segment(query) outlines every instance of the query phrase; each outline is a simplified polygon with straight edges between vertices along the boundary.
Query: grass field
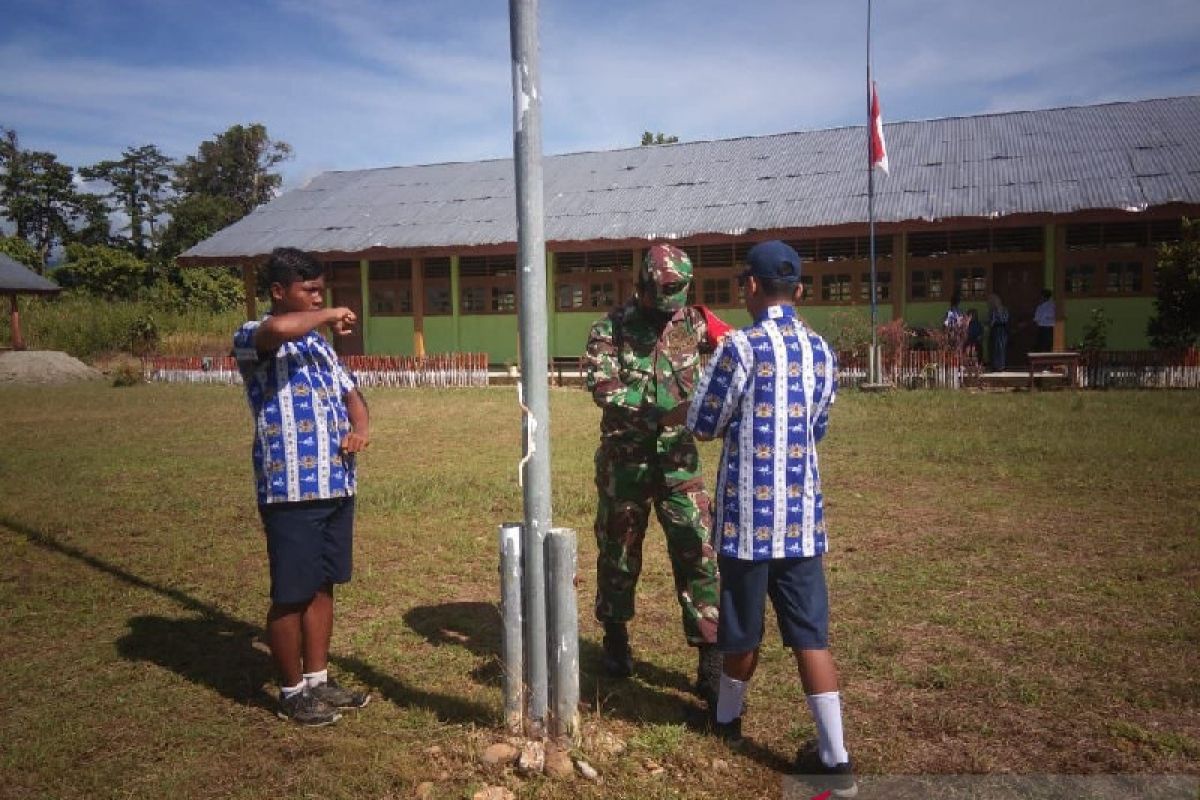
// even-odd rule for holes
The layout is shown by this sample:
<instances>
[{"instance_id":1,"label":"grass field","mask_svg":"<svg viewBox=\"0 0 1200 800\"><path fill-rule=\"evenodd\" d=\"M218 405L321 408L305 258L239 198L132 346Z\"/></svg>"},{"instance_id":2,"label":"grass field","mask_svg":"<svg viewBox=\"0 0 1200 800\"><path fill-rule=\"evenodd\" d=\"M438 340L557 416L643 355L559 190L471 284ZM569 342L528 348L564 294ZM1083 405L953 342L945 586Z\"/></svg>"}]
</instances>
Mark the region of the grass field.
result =
<instances>
[{"instance_id":1,"label":"grass field","mask_svg":"<svg viewBox=\"0 0 1200 800\"><path fill-rule=\"evenodd\" d=\"M373 444L362 466L355 580L340 592L332 667L345 683L372 689L375 701L333 727L312 731L278 721L265 690L273 678L260 634L267 588L265 551L253 504L249 459L250 420L239 388L154 385L122 389L90 385L58 389L0 388L0 653L0 798L413 797L419 783L433 782L431 797L469 797L484 784L505 785L522 797L776 797L780 770L812 731L793 667L770 621L762 665L750 692L746 731L754 746L737 756L686 723L694 655L683 645L661 531L652 527L633 634L638 677L621 685L598 678L599 629L588 614L594 586L591 463L599 413L579 390L553 391L554 522L580 531L581 685L586 736L579 750L601 772L602 784L520 778L483 767L478 753L500 739L496 524L520 518L518 409L512 389L372 392ZM842 673L848 743L865 773L1200 773L1200 393L904 393L875 397L847 392L837 403L822 456L833 552L828 557L835 651ZM717 450L703 450L711 473Z\"/></svg>"}]
</instances>

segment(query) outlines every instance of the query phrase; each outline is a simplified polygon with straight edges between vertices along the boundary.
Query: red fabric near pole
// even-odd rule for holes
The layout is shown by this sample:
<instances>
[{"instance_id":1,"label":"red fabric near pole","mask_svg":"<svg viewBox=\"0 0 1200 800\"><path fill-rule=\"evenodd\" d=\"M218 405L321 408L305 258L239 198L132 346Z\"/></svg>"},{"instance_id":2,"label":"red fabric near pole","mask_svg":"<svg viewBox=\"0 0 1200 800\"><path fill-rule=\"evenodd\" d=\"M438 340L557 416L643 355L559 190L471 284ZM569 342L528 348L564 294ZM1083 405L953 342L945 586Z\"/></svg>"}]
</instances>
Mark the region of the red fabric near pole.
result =
<instances>
[{"instance_id":1,"label":"red fabric near pole","mask_svg":"<svg viewBox=\"0 0 1200 800\"><path fill-rule=\"evenodd\" d=\"M871 113L870 164L871 168L878 167L886 174L889 172L887 152L883 134L881 113L876 84L872 80L871 89Z\"/></svg>"},{"instance_id":2,"label":"red fabric near pole","mask_svg":"<svg viewBox=\"0 0 1200 800\"><path fill-rule=\"evenodd\" d=\"M706 321L708 330L707 343L714 348L719 344L723 336L730 331L733 330L733 326L716 316L710 309L703 305L696 305L696 307L703 315Z\"/></svg>"}]
</instances>

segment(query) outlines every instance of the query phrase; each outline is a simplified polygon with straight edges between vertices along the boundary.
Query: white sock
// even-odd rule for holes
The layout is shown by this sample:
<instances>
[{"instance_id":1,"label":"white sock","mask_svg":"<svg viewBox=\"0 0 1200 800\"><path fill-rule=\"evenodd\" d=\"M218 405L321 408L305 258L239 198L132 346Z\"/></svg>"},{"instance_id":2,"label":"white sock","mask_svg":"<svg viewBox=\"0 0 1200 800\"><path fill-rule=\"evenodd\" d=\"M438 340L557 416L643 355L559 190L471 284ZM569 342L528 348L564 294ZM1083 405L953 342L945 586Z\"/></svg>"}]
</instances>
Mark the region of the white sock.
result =
<instances>
[{"instance_id":1,"label":"white sock","mask_svg":"<svg viewBox=\"0 0 1200 800\"><path fill-rule=\"evenodd\" d=\"M299 684L290 687L280 686L281 695L284 700L302 692L306 687L306 683L303 679Z\"/></svg>"},{"instance_id":2,"label":"white sock","mask_svg":"<svg viewBox=\"0 0 1200 800\"><path fill-rule=\"evenodd\" d=\"M808 695L806 697L817 728L820 759L826 766L832 767L850 760L844 745L842 718L839 691Z\"/></svg>"},{"instance_id":3,"label":"white sock","mask_svg":"<svg viewBox=\"0 0 1200 800\"><path fill-rule=\"evenodd\" d=\"M723 724L728 723L741 716L743 711L745 693L749 681L740 681L730 677L722 672L720 679L720 683L716 714L716 722Z\"/></svg>"},{"instance_id":4,"label":"white sock","mask_svg":"<svg viewBox=\"0 0 1200 800\"><path fill-rule=\"evenodd\" d=\"M328 668L321 670L321 671L303 674L304 684L309 688L314 688L327 682L328 678Z\"/></svg>"}]
</instances>

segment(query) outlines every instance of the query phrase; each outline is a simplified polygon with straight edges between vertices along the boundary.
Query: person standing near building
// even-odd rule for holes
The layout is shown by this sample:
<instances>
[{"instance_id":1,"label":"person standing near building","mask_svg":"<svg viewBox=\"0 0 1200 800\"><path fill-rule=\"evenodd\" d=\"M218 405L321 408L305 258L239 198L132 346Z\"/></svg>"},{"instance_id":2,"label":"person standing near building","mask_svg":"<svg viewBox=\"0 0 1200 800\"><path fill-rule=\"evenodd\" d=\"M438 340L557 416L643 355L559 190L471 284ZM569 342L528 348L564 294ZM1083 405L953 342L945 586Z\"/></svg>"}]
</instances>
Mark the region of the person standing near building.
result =
<instances>
[{"instance_id":1,"label":"person standing near building","mask_svg":"<svg viewBox=\"0 0 1200 800\"><path fill-rule=\"evenodd\" d=\"M627 625L634 616L635 592L642 565L642 547L652 505L666 536L686 642L698 649L697 693L713 704L720 676L720 655L715 646L718 614L717 563L709 540L711 500L704 486L695 440L681 424L664 424L664 415L691 396L700 371L700 352L711 352L724 324L704 308L686 304L693 271L688 255L673 245L657 244L649 248L639 272L635 298L613 310L591 328L585 358L587 387L602 410L600 444L595 456L595 481L599 497L594 529L598 548L595 618L604 625L603 667L612 678L632 675L633 661Z\"/></svg>"},{"instance_id":2,"label":"person standing near building","mask_svg":"<svg viewBox=\"0 0 1200 800\"><path fill-rule=\"evenodd\" d=\"M1005 370L1009 328L1009 312L998 295L994 293L989 296L988 304L989 308L988 320L989 334L989 350L990 362L992 370L997 372Z\"/></svg>"},{"instance_id":3,"label":"person standing near building","mask_svg":"<svg viewBox=\"0 0 1200 800\"><path fill-rule=\"evenodd\" d=\"M740 744L745 693L757 666L764 625L765 600L770 596L785 645L792 649L818 734L817 759L797 758L797 770L841 798L855 795L857 788L844 739L837 671L828 647L828 602L822 557L829 546L816 444L824 438L837 387L835 354L826 341L797 317L793 303L802 297L800 256L781 241L768 241L751 248L742 277L746 307L755 320L751 326L728 335L709 363L686 413L686 425L700 440L724 436L714 517L714 538L718 545L721 593L718 645L724 657L714 724L716 732L732 744Z\"/></svg>"},{"instance_id":4,"label":"person standing near building","mask_svg":"<svg viewBox=\"0 0 1200 800\"><path fill-rule=\"evenodd\" d=\"M1034 321L1036 328L1035 351L1040 352L1049 352L1053 350L1054 332L1056 313L1055 305L1052 299L1052 293L1050 289L1044 289L1042 293L1043 300L1036 308L1034 312Z\"/></svg>"},{"instance_id":5,"label":"person standing near building","mask_svg":"<svg viewBox=\"0 0 1200 800\"><path fill-rule=\"evenodd\" d=\"M254 420L255 431L252 453L259 511L265 529L271 580L271 603L267 618L267 641L281 682L279 716L309 726L327 725L339 719L339 709L365 707L370 696L344 688L328 676L328 656L334 616L334 585L350 581L357 454L369 446L368 408L355 383L318 329L328 325L337 335L348 335L358 319L349 308L324 308L325 285L321 266L311 255L292 248L276 248L265 265L273 304L263 320L246 322L234 335L234 351Z\"/></svg>"}]
</instances>

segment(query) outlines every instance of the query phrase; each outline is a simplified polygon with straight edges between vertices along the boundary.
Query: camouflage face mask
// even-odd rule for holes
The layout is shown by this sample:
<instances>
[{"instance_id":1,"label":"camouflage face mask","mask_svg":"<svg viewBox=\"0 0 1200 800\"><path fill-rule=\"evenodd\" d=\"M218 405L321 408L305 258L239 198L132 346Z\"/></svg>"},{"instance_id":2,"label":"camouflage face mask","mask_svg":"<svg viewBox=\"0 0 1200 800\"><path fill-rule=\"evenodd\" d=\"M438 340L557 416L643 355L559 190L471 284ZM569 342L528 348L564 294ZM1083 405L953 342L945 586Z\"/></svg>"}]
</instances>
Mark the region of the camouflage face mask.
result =
<instances>
[{"instance_id":1,"label":"camouflage face mask","mask_svg":"<svg viewBox=\"0 0 1200 800\"><path fill-rule=\"evenodd\" d=\"M639 282L642 290L650 292L654 307L660 312L672 314L686 305L693 272L692 265L689 258L684 251L672 245L664 244L656 244L649 248L641 269Z\"/></svg>"}]
</instances>

